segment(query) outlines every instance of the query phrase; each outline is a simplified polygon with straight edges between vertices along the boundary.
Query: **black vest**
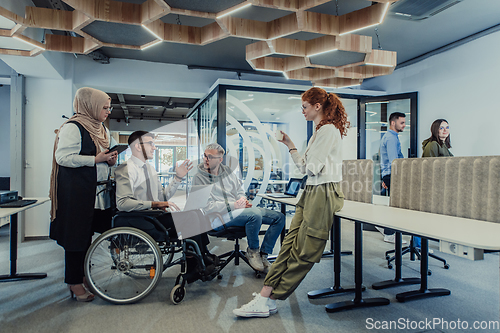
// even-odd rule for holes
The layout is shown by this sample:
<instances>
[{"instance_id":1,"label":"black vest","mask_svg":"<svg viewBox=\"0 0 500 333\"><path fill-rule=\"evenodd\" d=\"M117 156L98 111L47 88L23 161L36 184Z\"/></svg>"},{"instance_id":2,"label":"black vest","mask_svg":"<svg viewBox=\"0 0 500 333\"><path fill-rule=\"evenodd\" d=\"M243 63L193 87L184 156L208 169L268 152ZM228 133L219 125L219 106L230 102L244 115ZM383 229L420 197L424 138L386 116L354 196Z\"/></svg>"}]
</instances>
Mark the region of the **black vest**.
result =
<instances>
[{"instance_id":1,"label":"black vest","mask_svg":"<svg viewBox=\"0 0 500 333\"><path fill-rule=\"evenodd\" d=\"M90 244L92 235L92 222L96 197L97 175L95 164L93 167L85 166L74 168L59 166L57 181L57 194L58 206L56 214L56 219L51 223L50 230L50 238L54 239L60 245L68 251L85 251ZM75 121L67 122L74 124L79 128L81 136L81 149L79 155L90 156L96 156L96 147L88 132L82 125Z\"/></svg>"}]
</instances>

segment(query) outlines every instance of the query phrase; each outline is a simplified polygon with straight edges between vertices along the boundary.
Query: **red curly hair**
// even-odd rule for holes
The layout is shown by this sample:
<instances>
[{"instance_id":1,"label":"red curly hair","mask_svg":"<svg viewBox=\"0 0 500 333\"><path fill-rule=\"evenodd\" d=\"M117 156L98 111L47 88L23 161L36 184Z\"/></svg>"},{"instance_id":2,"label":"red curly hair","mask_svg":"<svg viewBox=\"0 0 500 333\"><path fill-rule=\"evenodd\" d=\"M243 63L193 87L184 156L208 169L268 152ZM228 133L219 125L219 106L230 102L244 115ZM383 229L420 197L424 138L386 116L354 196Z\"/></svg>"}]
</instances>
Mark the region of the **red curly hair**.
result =
<instances>
[{"instance_id":1,"label":"red curly hair","mask_svg":"<svg viewBox=\"0 0 500 333\"><path fill-rule=\"evenodd\" d=\"M316 131L322 126L326 124L333 124L340 132L342 137L346 136L350 123L347 119L347 114L338 96L332 93L328 93L323 89L317 87L313 87L302 94L302 100L307 102L312 105L319 103L322 107L324 115L323 118L316 127Z\"/></svg>"}]
</instances>

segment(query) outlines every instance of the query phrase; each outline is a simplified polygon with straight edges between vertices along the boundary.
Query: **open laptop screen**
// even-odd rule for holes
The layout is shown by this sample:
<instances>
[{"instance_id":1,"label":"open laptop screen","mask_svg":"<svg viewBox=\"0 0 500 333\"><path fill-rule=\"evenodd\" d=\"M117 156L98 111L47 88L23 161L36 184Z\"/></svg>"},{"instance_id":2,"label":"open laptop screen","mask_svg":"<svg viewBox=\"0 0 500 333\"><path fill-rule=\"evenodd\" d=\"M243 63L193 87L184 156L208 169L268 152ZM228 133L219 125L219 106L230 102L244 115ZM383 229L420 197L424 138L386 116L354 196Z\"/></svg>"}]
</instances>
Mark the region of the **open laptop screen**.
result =
<instances>
[{"instance_id":1,"label":"open laptop screen","mask_svg":"<svg viewBox=\"0 0 500 333\"><path fill-rule=\"evenodd\" d=\"M300 178L291 178L288 184L286 189L285 194L295 196L297 196L302 184L302 179Z\"/></svg>"}]
</instances>

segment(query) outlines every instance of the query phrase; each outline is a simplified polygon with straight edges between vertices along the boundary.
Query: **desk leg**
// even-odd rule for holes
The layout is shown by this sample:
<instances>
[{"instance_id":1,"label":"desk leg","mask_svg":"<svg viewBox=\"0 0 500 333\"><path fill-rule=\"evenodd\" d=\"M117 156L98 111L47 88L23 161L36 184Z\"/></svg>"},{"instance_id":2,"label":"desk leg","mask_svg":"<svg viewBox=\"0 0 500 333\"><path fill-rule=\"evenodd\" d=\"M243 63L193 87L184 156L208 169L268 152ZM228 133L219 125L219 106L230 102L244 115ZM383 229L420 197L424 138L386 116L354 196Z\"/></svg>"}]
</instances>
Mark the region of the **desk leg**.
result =
<instances>
[{"instance_id":1,"label":"desk leg","mask_svg":"<svg viewBox=\"0 0 500 333\"><path fill-rule=\"evenodd\" d=\"M363 299L362 296L362 223L356 221L355 225L355 297L353 300L334 303L326 305L325 308L327 312L338 312L343 310L347 310L357 308L378 306L391 304L390 303L389 299L383 298L375 298Z\"/></svg>"},{"instance_id":2,"label":"desk leg","mask_svg":"<svg viewBox=\"0 0 500 333\"><path fill-rule=\"evenodd\" d=\"M35 273L17 274L17 249L18 221L18 217L16 213L11 216L10 227L10 275L0 275L0 282L4 282L21 280L34 279L41 279L47 277L47 273Z\"/></svg>"},{"instance_id":3,"label":"desk leg","mask_svg":"<svg viewBox=\"0 0 500 333\"><path fill-rule=\"evenodd\" d=\"M340 217L334 216L334 220L332 229L331 234L331 241L334 246L332 250L334 258L334 286L332 287L322 289L308 292L308 297L311 299L319 298L333 295L341 293L352 292L356 291L354 287L342 288L340 285L341 259L341 232Z\"/></svg>"},{"instance_id":4,"label":"desk leg","mask_svg":"<svg viewBox=\"0 0 500 333\"><path fill-rule=\"evenodd\" d=\"M285 217L285 224L281 232L280 239L281 243L282 243L286 235L286 204L282 203L280 203L281 212ZM277 255L269 255L267 259L271 262L274 262L277 257Z\"/></svg>"},{"instance_id":5,"label":"desk leg","mask_svg":"<svg viewBox=\"0 0 500 333\"><path fill-rule=\"evenodd\" d=\"M409 300L425 298L433 297L450 295L451 293L449 290L441 288L428 289L427 279L428 265L428 239L423 237L421 239L421 266L420 264L421 286L419 290L411 291L397 294L396 299L400 302L404 302Z\"/></svg>"},{"instance_id":6,"label":"desk leg","mask_svg":"<svg viewBox=\"0 0 500 333\"><path fill-rule=\"evenodd\" d=\"M419 278L402 278L402 237L401 232L396 232L395 235L395 278L392 280L388 280L375 283L371 287L376 290L383 289L402 285L417 284L421 283Z\"/></svg>"}]
</instances>

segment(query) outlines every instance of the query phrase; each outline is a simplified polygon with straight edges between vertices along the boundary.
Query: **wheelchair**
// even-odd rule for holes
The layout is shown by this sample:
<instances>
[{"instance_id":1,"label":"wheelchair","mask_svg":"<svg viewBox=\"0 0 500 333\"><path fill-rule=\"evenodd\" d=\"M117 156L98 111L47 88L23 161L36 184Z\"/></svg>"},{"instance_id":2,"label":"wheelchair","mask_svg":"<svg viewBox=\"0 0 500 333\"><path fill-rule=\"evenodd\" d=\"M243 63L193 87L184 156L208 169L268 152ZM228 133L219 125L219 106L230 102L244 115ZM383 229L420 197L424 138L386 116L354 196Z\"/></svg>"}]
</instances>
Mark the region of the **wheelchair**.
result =
<instances>
[{"instance_id":1,"label":"wheelchair","mask_svg":"<svg viewBox=\"0 0 500 333\"><path fill-rule=\"evenodd\" d=\"M150 294L157 286L163 273L166 269L175 265L181 265L181 271L170 294L170 299L173 304L179 304L184 298L186 294L185 283L190 283L187 271L187 258L195 258L197 263L196 278L205 281L212 280L216 275L220 280L220 266L207 266L197 243L190 239L179 239L169 234L169 230L157 219L164 214L170 214L160 210L146 210L148 211L119 212L113 217L111 229L102 234L92 242L85 259L85 275L93 293L106 301L116 304L128 304L138 302ZM200 219L207 219L201 210L181 212L175 214L189 213L194 214ZM174 260L175 253L181 254L178 258Z\"/></svg>"}]
</instances>

